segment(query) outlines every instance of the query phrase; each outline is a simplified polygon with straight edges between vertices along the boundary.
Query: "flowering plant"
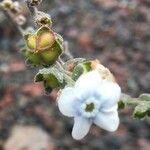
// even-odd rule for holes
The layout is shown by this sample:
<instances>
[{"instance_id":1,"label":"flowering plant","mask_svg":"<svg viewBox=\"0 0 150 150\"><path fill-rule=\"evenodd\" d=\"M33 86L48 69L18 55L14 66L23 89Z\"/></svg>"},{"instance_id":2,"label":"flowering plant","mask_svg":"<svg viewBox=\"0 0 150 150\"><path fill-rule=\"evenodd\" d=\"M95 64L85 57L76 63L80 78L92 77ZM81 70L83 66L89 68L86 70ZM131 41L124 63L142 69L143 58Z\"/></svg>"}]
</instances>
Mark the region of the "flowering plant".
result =
<instances>
[{"instance_id":1,"label":"flowering plant","mask_svg":"<svg viewBox=\"0 0 150 150\"><path fill-rule=\"evenodd\" d=\"M68 49L68 43L63 40L62 36L57 33L52 29L52 25L51 16L45 13L38 10L37 7L43 0L26 0L27 5L36 25L36 28L28 29L24 29L23 26L26 22L26 19L22 12L22 8L19 2L14 2L11 0L3 0L0 6L5 14L11 19L17 29L21 34L24 40L23 46L21 48L21 53L26 57L26 62L32 66L36 67L40 67L39 72L35 76L34 82L43 82L46 94L49 94L54 89L58 90L58 95L57 101L58 107L61 113L66 116L74 118L74 124L72 134L73 138L79 140L83 138L88 132L90 128L93 123L103 129L109 131L113 131L117 130L119 124L118 109L122 109L127 106L132 106L135 108L133 114L134 117L139 119L150 116L150 94L143 94L136 98L132 98L128 95L121 93L121 89L112 73L97 60L89 60L82 58L73 58ZM61 55L65 55L68 59L66 62Z\"/></svg>"}]
</instances>

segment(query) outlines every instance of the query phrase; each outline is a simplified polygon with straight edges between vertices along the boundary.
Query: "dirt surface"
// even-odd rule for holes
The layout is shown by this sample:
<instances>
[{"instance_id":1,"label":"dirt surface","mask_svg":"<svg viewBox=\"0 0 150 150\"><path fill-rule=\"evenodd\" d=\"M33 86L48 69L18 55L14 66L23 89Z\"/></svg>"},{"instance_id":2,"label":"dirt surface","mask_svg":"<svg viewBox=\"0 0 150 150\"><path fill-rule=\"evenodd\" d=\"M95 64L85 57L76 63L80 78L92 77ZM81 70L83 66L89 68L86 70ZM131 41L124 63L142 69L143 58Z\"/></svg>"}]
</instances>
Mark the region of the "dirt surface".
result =
<instances>
[{"instance_id":1,"label":"dirt surface","mask_svg":"<svg viewBox=\"0 0 150 150\"><path fill-rule=\"evenodd\" d=\"M142 93L150 92L150 19L150 4L149 0L133 0L126 3L122 1L112 0L78 0L74 1L66 0L57 0L53 1L45 0L40 7L41 10L44 10L51 14L53 21L53 29L57 32L64 36L62 37L69 41L69 47L72 53L76 57L97 58L113 72L123 91L133 96L137 96ZM14 127L21 125L28 126L30 125L41 128L43 132L49 135L52 140L52 148L60 150L76 150L80 149L87 150L110 150L130 150L134 149L141 150L148 150L150 146L150 120L147 119L139 121L131 117L132 109L126 109L120 112L120 118L121 122L118 130L114 133L109 133L94 126L92 128L87 136L82 141L76 141L72 139L71 134L73 120L65 117L61 115L55 103L56 94L55 90L49 97L44 95L42 84L34 84L33 81L34 76L38 70L37 69L26 66L23 56L19 53L18 42L21 38L9 20L6 19L0 11L0 149L7 144L7 140L11 137L11 132ZM29 16L25 11L26 16L28 16L29 21L26 26L32 22ZM51 148L46 149L50 150Z\"/></svg>"}]
</instances>

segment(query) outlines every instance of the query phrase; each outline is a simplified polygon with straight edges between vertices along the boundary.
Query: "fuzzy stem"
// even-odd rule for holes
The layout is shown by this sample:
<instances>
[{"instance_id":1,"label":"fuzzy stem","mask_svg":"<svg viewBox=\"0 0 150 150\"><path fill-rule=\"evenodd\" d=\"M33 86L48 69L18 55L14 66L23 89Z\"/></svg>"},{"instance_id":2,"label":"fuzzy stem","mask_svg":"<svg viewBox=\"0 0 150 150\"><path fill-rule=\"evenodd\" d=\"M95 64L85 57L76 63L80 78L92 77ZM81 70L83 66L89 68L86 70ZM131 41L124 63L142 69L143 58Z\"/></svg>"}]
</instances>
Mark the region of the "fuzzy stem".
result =
<instances>
[{"instance_id":1,"label":"fuzzy stem","mask_svg":"<svg viewBox=\"0 0 150 150\"><path fill-rule=\"evenodd\" d=\"M26 0L26 3L31 15L34 17L35 17L38 11L36 7L34 6L30 6L30 4L28 0Z\"/></svg>"},{"instance_id":2,"label":"fuzzy stem","mask_svg":"<svg viewBox=\"0 0 150 150\"><path fill-rule=\"evenodd\" d=\"M64 53L70 58L68 59L73 59L74 58L70 52L69 47L68 41L64 41L63 45L64 49Z\"/></svg>"},{"instance_id":3,"label":"fuzzy stem","mask_svg":"<svg viewBox=\"0 0 150 150\"><path fill-rule=\"evenodd\" d=\"M69 74L71 74L69 72L65 70L61 64L60 64L57 60L56 65L63 74L65 79L66 80L68 85L73 86L74 86L75 82L70 76Z\"/></svg>"}]
</instances>

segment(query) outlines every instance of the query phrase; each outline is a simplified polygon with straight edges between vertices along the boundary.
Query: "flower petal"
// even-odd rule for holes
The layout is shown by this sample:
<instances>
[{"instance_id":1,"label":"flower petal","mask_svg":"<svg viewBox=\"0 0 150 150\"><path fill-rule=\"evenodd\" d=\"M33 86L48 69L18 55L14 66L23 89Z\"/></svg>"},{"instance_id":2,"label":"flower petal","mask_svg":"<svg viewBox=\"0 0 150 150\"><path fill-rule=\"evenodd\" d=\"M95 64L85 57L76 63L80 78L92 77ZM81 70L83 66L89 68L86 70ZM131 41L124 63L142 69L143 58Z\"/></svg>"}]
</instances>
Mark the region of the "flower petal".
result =
<instances>
[{"instance_id":1,"label":"flower petal","mask_svg":"<svg viewBox=\"0 0 150 150\"><path fill-rule=\"evenodd\" d=\"M85 137L87 134L91 126L92 122L91 120L81 117L75 117L74 120L74 124L72 132L72 135L74 139L79 140Z\"/></svg>"},{"instance_id":2,"label":"flower petal","mask_svg":"<svg viewBox=\"0 0 150 150\"><path fill-rule=\"evenodd\" d=\"M75 114L75 106L74 108L75 104L75 99L76 101L74 94L73 88L68 87L64 89L63 89L60 96L58 98L58 107L61 113L66 116L71 117L73 117Z\"/></svg>"},{"instance_id":3,"label":"flower petal","mask_svg":"<svg viewBox=\"0 0 150 150\"><path fill-rule=\"evenodd\" d=\"M75 90L77 94L77 98L78 97L81 99L86 99L86 97L88 97L94 94L97 91L94 89L97 89L101 83L102 79L101 81L101 77L97 71L92 71L90 72L89 72L80 76L78 80L76 81L75 86Z\"/></svg>"},{"instance_id":4,"label":"flower petal","mask_svg":"<svg viewBox=\"0 0 150 150\"><path fill-rule=\"evenodd\" d=\"M103 129L104 129L111 132L115 131L118 127L119 123L119 119L117 109L116 111L108 112L100 112L96 117L94 121L94 123Z\"/></svg>"},{"instance_id":5,"label":"flower petal","mask_svg":"<svg viewBox=\"0 0 150 150\"><path fill-rule=\"evenodd\" d=\"M102 105L102 107L107 109L108 108L113 106L116 105L116 104L119 100L121 93L121 89L117 83L110 82L106 81L104 81L100 83L102 84L100 86L99 84L98 93L99 93Z\"/></svg>"}]
</instances>

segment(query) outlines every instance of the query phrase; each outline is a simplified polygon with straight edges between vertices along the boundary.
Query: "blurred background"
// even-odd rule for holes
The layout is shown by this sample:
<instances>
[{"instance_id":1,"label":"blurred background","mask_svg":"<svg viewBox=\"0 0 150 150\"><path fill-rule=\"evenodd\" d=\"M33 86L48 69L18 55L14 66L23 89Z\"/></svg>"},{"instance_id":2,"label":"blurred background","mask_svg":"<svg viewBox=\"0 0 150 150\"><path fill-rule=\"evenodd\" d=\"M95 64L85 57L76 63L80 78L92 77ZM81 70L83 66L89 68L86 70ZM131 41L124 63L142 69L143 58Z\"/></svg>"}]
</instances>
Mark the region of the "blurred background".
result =
<instances>
[{"instance_id":1,"label":"blurred background","mask_svg":"<svg viewBox=\"0 0 150 150\"><path fill-rule=\"evenodd\" d=\"M150 150L150 119L137 120L131 117L132 110L128 108L120 111L120 118L121 122L119 128L116 132L112 133L107 132L95 126L92 127L89 134L82 141L76 141L72 139L71 134L73 120L62 116L55 103L56 95L55 91L49 96L44 96L43 85L33 83L34 76L38 70L25 65L25 60L19 51L18 42L21 37L9 19L5 17L0 10L0 149L9 150L95 150ZM70 50L75 57L97 58L113 72L118 82L122 88L122 91L136 97L142 93L150 92L150 0L61 0L43 0L43 2L38 9L45 11L51 15L53 22L53 29L62 35L64 39L68 40ZM28 20L26 26L33 24L27 8L24 5L24 13Z\"/></svg>"}]
</instances>

